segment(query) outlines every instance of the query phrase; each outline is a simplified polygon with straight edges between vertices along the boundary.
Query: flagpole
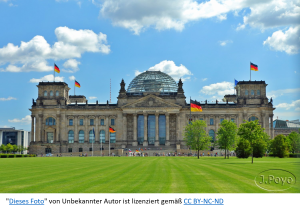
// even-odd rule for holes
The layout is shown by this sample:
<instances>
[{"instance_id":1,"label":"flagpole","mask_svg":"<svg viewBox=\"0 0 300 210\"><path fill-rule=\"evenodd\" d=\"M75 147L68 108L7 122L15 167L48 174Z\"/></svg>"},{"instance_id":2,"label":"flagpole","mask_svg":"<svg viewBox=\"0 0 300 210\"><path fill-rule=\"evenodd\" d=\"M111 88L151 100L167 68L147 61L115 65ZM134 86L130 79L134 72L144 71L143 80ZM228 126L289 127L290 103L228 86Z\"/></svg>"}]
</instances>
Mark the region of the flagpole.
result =
<instances>
[{"instance_id":1,"label":"flagpole","mask_svg":"<svg viewBox=\"0 0 300 210\"><path fill-rule=\"evenodd\" d=\"M191 124L191 96L190 99L190 115L189 124Z\"/></svg>"},{"instance_id":2,"label":"flagpole","mask_svg":"<svg viewBox=\"0 0 300 210\"><path fill-rule=\"evenodd\" d=\"M109 157L110 155L110 131L109 133Z\"/></svg>"},{"instance_id":3,"label":"flagpole","mask_svg":"<svg viewBox=\"0 0 300 210\"><path fill-rule=\"evenodd\" d=\"M55 62L54 64L54 83L55 81Z\"/></svg>"},{"instance_id":4,"label":"flagpole","mask_svg":"<svg viewBox=\"0 0 300 210\"><path fill-rule=\"evenodd\" d=\"M102 156L103 151L102 148L102 139L100 140L101 142L101 158Z\"/></svg>"},{"instance_id":5,"label":"flagpole","mask_svg":"<svg viewBox=\"0 0 300 210\"><path fill-rule=\"evenodd\" d=\"M74 81L74 97L75 95L75 79Z\"/></svg>"},{"instance_id":6,"label":"flagpole","mask_svg":"<svg viewBox=\"0 0 300 210\"><path fill-rule=\"evenodd\" d=\"M251 61L250 63L250 82L251 80Z\"/></svg>"}]
</instances>

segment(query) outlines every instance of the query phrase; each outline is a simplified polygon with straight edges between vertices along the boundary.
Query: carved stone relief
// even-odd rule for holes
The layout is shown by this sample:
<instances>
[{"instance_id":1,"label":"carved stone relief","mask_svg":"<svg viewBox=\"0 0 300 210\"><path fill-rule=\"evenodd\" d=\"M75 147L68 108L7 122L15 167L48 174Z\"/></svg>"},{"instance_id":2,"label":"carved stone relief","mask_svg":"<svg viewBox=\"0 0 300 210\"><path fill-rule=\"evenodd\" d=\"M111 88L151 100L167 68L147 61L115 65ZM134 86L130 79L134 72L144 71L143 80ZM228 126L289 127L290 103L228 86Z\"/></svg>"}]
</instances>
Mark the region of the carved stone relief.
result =
<instances>
[{"instance_id":1,"label":"carved stone relief","mask_svg":"<svg viewBox=\"0 0 300 210\"><path fill-rule=\"evenodd\" d=\"M170 140L176 140L176 115L174 114L170 114L169 121L169 130Z\"/></svg>"},{"instance_id":2,"label":"carved stone relief","mask_svg":"<svg viewBox=\"0 0 300 210\"><path fill-rule=\"evenodd\" d=\"M133 115L129 114L127 116L127 140L133 140L133 131L134 127L133 123L134 125L133 120Z\"/></svg>"}]
</instances>

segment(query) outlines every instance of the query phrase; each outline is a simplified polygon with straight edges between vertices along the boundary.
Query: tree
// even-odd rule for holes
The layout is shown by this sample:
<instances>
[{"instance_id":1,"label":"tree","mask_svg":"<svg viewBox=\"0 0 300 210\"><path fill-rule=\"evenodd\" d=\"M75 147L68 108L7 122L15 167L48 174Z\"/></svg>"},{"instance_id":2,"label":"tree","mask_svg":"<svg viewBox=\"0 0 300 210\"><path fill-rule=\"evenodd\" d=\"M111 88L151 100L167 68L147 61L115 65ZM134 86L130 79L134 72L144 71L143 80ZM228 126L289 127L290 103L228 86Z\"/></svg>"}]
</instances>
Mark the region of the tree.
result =
<instances>
[{"instance_id":1,"label":"tree","mask_svg":"<svg viewBox=\"0 0 300 210\"><path fill-rule=\"evenodd\" d=\"M6 152L10 153L13 149L13 145L9 144L7 144L6 147Z\"/></svg>"},{"instance_id":2,"label":"tree","mask_svg":"<svg viewBox=\"0 0 300 210\"><path fill-rule=\"evenodd\" d=\"M0 151L2 151L4 153L6 150L6 145L2 144L0 147Z\"/></svg>"},{"instance_id":3,"label":"tree","mask_svg":"<svg viewBox=\"0 0 300 210\"><path fill-rule=\"evenodd\" d=\"M292 131L294 132L292 132L287 136L289 144L289 151L293 153L294 155L295 151L297 153L300 149L300 134L296 132Z\"/></svg>"},{"instance_id":4,"label":"tree","mask_svg":"<svg viewBox=\"0 0 300 210\"><path fill-rule=\"evenodd\" d=\"M266 152L268 144L268 143L270 139L269 135L267 133L263 132L262 138L258 139L255 145L254 144L253 152L253 156L257 158L259 157L263 157Z\"/></svg>"},{"instance_id":5,"label":"tree","mask_svg":"<svg viewBox=\"0 0 300 210\"><path fill-rule=\"evenodd\" d=\"M252 165L253 163L253 152L255 144L261 139L263 139L265 135L264 134L264 130L259 124L257 120L253 121L248 121L250 122L244 121L246 123L241 124L238 130L238 134L242 140L248 140L250 144L252 157Z\"/></svg>"},{"instance_id":6,"label":"tree","mask_svg":"<svg viewBox=\"0 0 300 210\"><path fill-rule=\"evenodd\" d=\"M18 150L18 146L16 145L12 145L12 150L15 154Z\"/></svg>"},{"instance_id":7,"label":"tree","mask_svg":"<svg viewBox=\"0 0 300 210\"><path fill-rule=\"evenodd\" d=\"M199 154L200 150L203 150L208 149L211 144L210 142L211 138L206 132L205 130L206 124L206 122L201 120L195 120L197 121L193 121L185 127L184 139L188 147L189 145L192 150L197 150L198 154L198 160L199 158Z\"/></svg>"},{"instance_id":8,"label":"tree","mask_svg":"<svg viewBox=\"0 0 300 210\"><path fill-rule=\"evenodd\" d=\"M250 156L251 152L251 147L249 141L245 139L239 139L239 141L237 145L237 147L235 151L236 152L236 156L239 158L248 158Z\"/></svg>"},{"instance_id":9,"label":"tree","mask_svg":"<svg viewBox=\"0 0 300 210\"><path fill-rule=\"evenodd\" d=\"M227 150L233 150L236 145L237 135L237 127L235 123L231 121L223 120L219 129L217 133L217 139L216 145L218 145L220 149L224 149L225 151L225 160L226 158L226 154ZM229 159L229 156L228 157Z\"/></svg>"},{"instance_id":10,"label":"tree","mask_svg":"<svg viewBox=\"0 0 300 210\"><path fill-rule=\"evenodd\" d=\"M284 135L280 134L281 135L277 135L271 142L271 151L275 157L276 156L282 158L288 156L289 151L288 150L288 144L287 139Z\"/></svg>"}]
</instances>

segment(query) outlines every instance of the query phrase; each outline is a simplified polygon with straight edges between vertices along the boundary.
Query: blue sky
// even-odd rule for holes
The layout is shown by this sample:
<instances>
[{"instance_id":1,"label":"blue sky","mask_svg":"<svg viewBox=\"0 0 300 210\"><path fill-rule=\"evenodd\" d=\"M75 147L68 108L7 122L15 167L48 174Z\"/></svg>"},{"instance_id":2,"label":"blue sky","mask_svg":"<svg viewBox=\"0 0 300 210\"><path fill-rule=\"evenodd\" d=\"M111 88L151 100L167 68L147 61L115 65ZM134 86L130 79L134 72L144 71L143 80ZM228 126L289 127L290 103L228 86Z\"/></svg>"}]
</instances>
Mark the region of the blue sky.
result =
<instances>
[{"instance_id":1,"label":"blue sky","mask_svg":"<svg viewBox=\"0 0 300 210\"><path fill-rule=\"evenodd\" d=\"M300 5L298 0L212 0L208 1L176 0L169 1L149 0L140 1L136 0L85 0L31 0L27 1L15 0L0 0L0 111L0 127L14 127L21 129L30 130L30 108L32 104L32 98L37 99L37 85L39 81L53 81L53 62L57 64L61 70L61 74L56 74L56 81L65 81L71 89L69 94L74 94L74 77L81 84L81 88L76 88L76 95L85 95L90 103L98 102L105 103L110 98L110 78L112 103L116 103L121 81L123 77L127 88L131 80L139 73L149 69L160 70L169 74L178 82L179 77L185 81L183 87L187 98L191 97L200 101L222 99L225 94L234 94L233 87L234 78L238 80L250 80L249 61L258 65L259 72L252 71L252 80L264 80L267 84L267 97L272 97L275 108L274 117L285 120L300 119L300 59L299 55L300 43Z\"/></svg>"}]
</instances>

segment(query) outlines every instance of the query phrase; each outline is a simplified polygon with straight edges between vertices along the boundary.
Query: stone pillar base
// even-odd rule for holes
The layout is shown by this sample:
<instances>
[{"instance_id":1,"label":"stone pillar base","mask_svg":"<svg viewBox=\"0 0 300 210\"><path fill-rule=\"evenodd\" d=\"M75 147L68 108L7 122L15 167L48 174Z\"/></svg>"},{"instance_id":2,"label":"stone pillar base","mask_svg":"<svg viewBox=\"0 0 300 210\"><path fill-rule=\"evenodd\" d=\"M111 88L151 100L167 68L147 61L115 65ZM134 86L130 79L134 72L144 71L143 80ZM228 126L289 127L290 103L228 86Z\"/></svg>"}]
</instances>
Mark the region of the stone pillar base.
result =
<instances>
[{"instance_id":1,"label":"stone pillar base","mask_svg":"<svg viewBox=\"0 0 300 210\"><path fill-rule=\"evenodd\" d=\"M133 141L132 146L137 146L138 144L138 142L134 142Z\"/></svg>"},{"instance_id":2,"label":"stone pillar base","mask_svg":"<svg viewBox=\"0 0 300 210\"><path fill-rule=\"evenodd\" d=\"M143 146L148 146L148 142L146 141L144 141L143 144Z\"/></svg>"},{"instance_id":3,"label":"stone pillar base","mask_svg":"<svg viewBox=\"0 0 300 210\"><path fill-rule=\"evenodd\" d=\"M159 146L159 141L155 141L155 146Z\"/></svg>"},{"instance_id":4,"label":"stone pillar base","mask_svg":"<svg viewBox=\"0 0 300 210\"><path fill-rule=\"evenodd\" d=\"M170 141L166 141L165 146L170 146Z\"/></svg>"},{"instance_id":5,"label":"stone pillar base","mask_svg":"<svg viewBox=\"0 0 300 210\"><path fill-rule=\"evenodd\" d=\"M177 150L180 149L180 144L177 144L176 147Z\"/></svg>"}]
</instances>

